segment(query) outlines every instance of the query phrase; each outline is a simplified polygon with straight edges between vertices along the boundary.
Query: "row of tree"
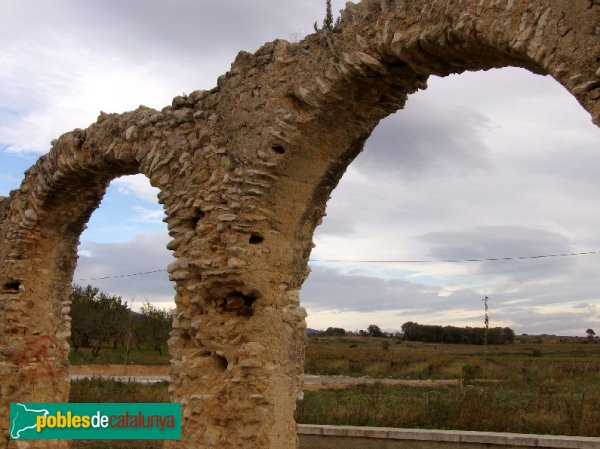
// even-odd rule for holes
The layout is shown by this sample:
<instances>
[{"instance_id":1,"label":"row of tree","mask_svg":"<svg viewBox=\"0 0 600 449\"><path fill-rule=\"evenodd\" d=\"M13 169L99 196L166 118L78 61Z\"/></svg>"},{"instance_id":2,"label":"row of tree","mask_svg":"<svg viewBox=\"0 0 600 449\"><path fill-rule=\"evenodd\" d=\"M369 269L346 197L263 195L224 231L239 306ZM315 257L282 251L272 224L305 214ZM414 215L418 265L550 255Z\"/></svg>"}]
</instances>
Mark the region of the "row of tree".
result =
<instances>
[{"instance_id":1,"label":"row of tree","mask_svg":"<svg viewBox=\"0 0 600 449\"><path fill-rule=\"evenodd\" d=\"M402 331L404 336L407 340L437 343L472 344L479 345L486 343L486 337L488 344L498 345L501 344L514 343L515 337L514 331L508 327L503 328L499 327L489 328L444 326L436 325L423 325L413 322L407 322L402 325Z\"/></svg>"},{"instance_id":2,"label":"row of tree","mask_svg":"<svg viewBox=\"0 0 600 449\"><path fill-rule=\"evenodd\" d=\"M487 334L487 344L502 344L513 343L515 339L515 332L509 327L482 328L428 325L423 325L410 321L402 324L402 332L391 333L382 331L380 327L374 324L369 325L366 330L360 330L356 332L347 331L343 328L331 327L320 333L320 335L329 336L335 336L358 335L378 338L395 337L410 341L418 341L436 343L472 344L481 345L485 343L486 335Z\"/></svg>"},{"instance_id":3,"label":"row of tree","mask_svg":"<svg viewBox=\"0 0 600 449\"><path fill-rule=\"evenodd\" d=\"M115 351L118 346L122 346L128 354L133 346L139 350L143 347L150 347L160 353L165 349L172 322L172 311L163 310L147 302L141 308L140 313L131 311L121 297L107 294L89 285L85 287L74 285L70 296L71 338L73 347L76 352L80 347L91 348L93 357L97 357L102 346L111 345Z\"/></svg>"},{"instance_id":4,"label":"row of tree","mask_svg":"<svg viewBox=\"0 0 600 449\"><path fill-rule=\"evenodd\" d=\"M310 330L310 334L314 335L333 336L350 336L355 335L373 337L379 338L390 337L401 337L401 334L397 332L395 333L390 333L382 331L378 325L372 324L367 327L367 330L360 330L356 332L348 331L343 328L333 327L329 327L323 331L317 331L313 329Z\"/></svg>"}]
</instances>

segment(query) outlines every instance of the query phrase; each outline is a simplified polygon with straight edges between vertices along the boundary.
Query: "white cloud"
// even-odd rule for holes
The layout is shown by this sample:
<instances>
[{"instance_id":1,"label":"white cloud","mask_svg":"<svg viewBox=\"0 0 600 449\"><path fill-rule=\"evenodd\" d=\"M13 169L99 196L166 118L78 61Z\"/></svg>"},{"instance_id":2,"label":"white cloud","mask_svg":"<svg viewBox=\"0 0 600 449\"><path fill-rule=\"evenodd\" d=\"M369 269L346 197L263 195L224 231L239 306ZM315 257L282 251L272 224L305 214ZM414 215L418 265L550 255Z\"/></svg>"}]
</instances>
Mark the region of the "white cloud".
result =
<instances>
[{"instance_id":1,"label":"white cloud","mask_svg":"<svg viewBox=\"0 0 600 449\"><path fill-rule=\"evenodd\" d=\"M314 259L410 259L478 257L600 249L600 211L597 207L600 130L592 125L588 114L552 78L535 76L517 68L430 79L428 89L410 97L405 109L383 121L333 193L323 225L317 230ZM161 109L180 93L215 86L216 78L227 70L239 49L253 51L265 41L304 32L323 17L324 1L287 0L277 8L268 0L204 2L154 2L109 0L99 3L65 1L39 2L34 10L26 1L5 0L0 21L0 140L12 152L46 152L52 139L75 127L87 127L101 111L118 112L135 108L140 104ZM301 295L311 311L309 325L363 328L371 322L393 328L409 319L439 323L476 323L484 287L493 298L497 322L510 323L522 331L579 332L598 326L597 257L589 256L574 259L481 265L438 264L421 265L363 264L316 265ZM85 278L165 268L171 255L164 249L168 236L143 236L121 244L84 244L76 277ZM119 294L168 303L173 291L166 274L99 281L98 286ZM131 211L130 220L152 224L161 218L156 193L144 176L115 179L116 191L140 201ZM0 180L19 183L5 170ZM334 1L334 11L342 8L342 1Z\"/></svg>"},{"instance_id":2,"label":"white cloud","mask_svg":"<svg viewBox=\"0 0 600 449\"><path fill-rule=\"evenodd\" d=\"M142 174L136 174L138 175L123 176L112 181L112 184L117 187L119 193L129 195L129 194L134 195L139 199L150 203L157 204L157 196L159 192L159 189L152 186L146 176Z\"/></svg>"},{"instance_id":3,"label":"white cloud","mask_svg":"<svg viewBox=\"0 0 600 449\"><path fill-rule=\"evenodd\" d=\"M21 180L15 176L12 175L0 174L0 181L13 182L17 182Z\"/></svg>"},{"instance_id":4,"label":"white cloud","mask_svg":"<svg viewBox=\"0 0 600 449\"><path fill-rule=\"evenodd\" d=\"M174 93L167 82L152 64L137 64L109 53L97 52L72 42L65 42L59 38L51 38L44 42L32 42L30 37L24 41L2 48L0 60L12 60L12 66L0 75L0 99L2 108L18 105L17 113L9 114L5 113L0 128L0 142L9 144L8 151L44 153L50 148L50 141L64 132L77 127L83 128L95 121L100 111L119 112L134 109L140 104L159 106L169 102Z\"/></svg>"},{"instance_id":5,"label":"white cloud","mask_svg":"<svg viewBox=\"0 0 600 449\"><path fill-rule=\"evenodd\" d=\"M595 205L600 189L596 174L600 164L600 156L597 152L600 130L592 125L587 114L554 80L532 75L520 70L501 70L431 80L429 89L410 97L406 109L382 121L366 145L365 152L358 157L332 195L323 224L316 232L313 259L376 259L391 260L485 258L597 250L600 244L596 231L600 216ZM392 309L405 318L440 323L470 323L460 310L477 314L484 291L502 308L494 319L525 332L581 332L598 317L573 312L570 304L576 297L594 306L600 302L596 291L594 270L600 269L598 258L592 255L575 258L555 258L525 261L464 264L315 264L302 294L313 315L308 323L319 323L323 310L337 310L335 317L365 313L372 322L378 316L383 326L390 327ZM556 318L564 313L564 324Z\"/></svg>"},{"instance_id":6,"label":"white cloud","mask_svg":"<svg viewBox=\"0 0 600 449\"><path fill-rule=\"evenodd\" d=\"M133 208L137 215L133 220L138 221L150 223L161 223L165 215L162 210L158 210L145 208L141 206L134 206Z\"/></svg>"},{"instance_id":7,"label":"white cloud","mask_svg":"<svg viewBox=\"0 0 600 449\"><path fill-rule=\"evenodd\" d=\"M85 128L96 119L100 111L121 112L134 109L140 104L159 109L169 104L174 96L198 89L209 89L216 85L216 78L227 70L240 49L254 51L266 41L312 27L313 18L322 16L325 6L319 1L288 0L284 7L274 8L268 0L204 2L184 1L173 3L109 0L101 4L73 2L65 0L37 3L34 11L29 4L14 0L5 0L0 21L0 142L9 146L9 151L44 153L49 149L50 141L64 132L77 127ZM341 8L342 1L334 1L334 8Z\"/></svg>"},{"instance_id":8,"label":"white cloud","mask_svg":"<svg viewBox=\"0 0 600 449\"><path fill-rule=\"evenodd\" d=\"M133 299L143 303L146 299L152 302L173 304L174 290L165 270L144 275L128 276L137 273L143 273L165 269L173 259L171 253L166 249L166 245L170 239L166 233L155 233L140 236L123 243L83 243L79 253L80 255L74 277L74 282L83 285L91 284L113 294L119 295L128 300Z\"/></svg>"}]
</instances>

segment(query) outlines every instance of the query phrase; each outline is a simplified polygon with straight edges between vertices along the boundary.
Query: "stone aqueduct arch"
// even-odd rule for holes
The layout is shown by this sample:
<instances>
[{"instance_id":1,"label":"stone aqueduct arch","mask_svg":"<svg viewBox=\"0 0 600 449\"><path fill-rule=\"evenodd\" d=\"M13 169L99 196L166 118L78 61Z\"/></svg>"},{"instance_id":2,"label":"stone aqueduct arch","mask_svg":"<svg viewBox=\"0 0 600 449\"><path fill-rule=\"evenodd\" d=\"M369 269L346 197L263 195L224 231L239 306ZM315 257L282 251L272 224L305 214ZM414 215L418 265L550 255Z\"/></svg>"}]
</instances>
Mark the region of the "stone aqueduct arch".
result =
<instances>
[{"instance_id":1,"label":"stone aqueduct arch","mask_svg":"<svg viewBox=\"0 0 600 449\"><path fill-rule=\"evenodd\" d=\"M408 94L425 87L428 76L517 65L539 74L550 74L571 92L600 126L600 0L365 0L358 5L348 4L335 31L316 33L295 44L280 40L266 44L254 54L240 52L228 73L218 78L218 87L174 99L172 106L157 111L142 107L121 115L103 113L88 129L68 132L52 143L52 150L27 171L22 186L0 202L0 414L3 443L9 447L67 447L67 442L8 442L8 403L12 401L66 401L68 396L69 304L67 300L76 261L79 235L113 177L143 172L160 191L159 200L164 204L175 262L169 266L170 278L175 281L177 312L170 341L172 358L172 399L183 403L183 442L169 446L187 448L280 449L297 447L294 414L304 354L305 311L299 305L298 292L308 272L307 263L313 235L330 193L380 119L403 107Z\"/></svg>"}]
</instances>

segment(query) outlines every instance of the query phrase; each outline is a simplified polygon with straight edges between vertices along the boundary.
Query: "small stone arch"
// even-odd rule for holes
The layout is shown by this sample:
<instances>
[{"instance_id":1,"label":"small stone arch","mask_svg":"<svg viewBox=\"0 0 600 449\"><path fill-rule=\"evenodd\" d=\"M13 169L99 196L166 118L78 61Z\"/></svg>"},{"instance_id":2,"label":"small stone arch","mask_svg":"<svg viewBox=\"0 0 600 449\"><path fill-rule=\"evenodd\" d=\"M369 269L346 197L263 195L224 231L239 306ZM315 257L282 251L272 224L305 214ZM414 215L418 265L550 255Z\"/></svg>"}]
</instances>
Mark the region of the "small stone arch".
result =
<instances>
[{"instance_id":1,"label":"small stone arch","mask_svg":"<svg viewBox=\"0 0 600 449\"><path fill-rule=\"evenodd\" d=\"M2 287L0 298L2 304L0 344L2 361L0 365L1 394L5 402L68 402L68 362L70 329L69 300L72 278L76 263L79 237L92 213L98 206L111 180L122 175L143 173L152 178L155 185L161 189L161 196L169 198L171 188L164 183L168 170L152 167L148 160L159 151L166 152L164 148L140 136L135 125L145 120L157 122L161 116L158 112L145 108L121 116L101 114L97 122L85 130L77 129L52 142L52 150L27 171L19 190L14 191L1 204L0 283Z\"/></svg>"},{"instance_id":2,"label":"small stone arch","mask_svg":"<svg viewBox=\"0 0 600 449\"><path fill-rule=\"evenodd\" d=\"M329 195L380 119L403 107L408 95L425 87L428 76L517 65L539 74L549 74L570 91L600 126L600 3L596 0L474 0L444 1L364 0L359 4L348 4L335 30L318 32L295 44L279 40L266 44L254 54L240 52L228 73L219 78L216 88L179 97L160 112L144 108L120 115L102 115L90 128L66 133L27 173L20 189L0 201L0 389L3 438L8 441L8 401L64 400L68 392L66 346L69 329L65 303L74 268L78 237L112 177L143 172L160 191L172 239L168 246L177 258L168 270L175 283L177 311L169 344L173 359L171 396L183 405L183 448L297 448L294 414L304 356L305 313L297 294L308 272L307 264L314 230L321 218ZM27 447L48 447L41 442ZM46 369L44 377L33 374Z\"/></svg>"}]
</instances>

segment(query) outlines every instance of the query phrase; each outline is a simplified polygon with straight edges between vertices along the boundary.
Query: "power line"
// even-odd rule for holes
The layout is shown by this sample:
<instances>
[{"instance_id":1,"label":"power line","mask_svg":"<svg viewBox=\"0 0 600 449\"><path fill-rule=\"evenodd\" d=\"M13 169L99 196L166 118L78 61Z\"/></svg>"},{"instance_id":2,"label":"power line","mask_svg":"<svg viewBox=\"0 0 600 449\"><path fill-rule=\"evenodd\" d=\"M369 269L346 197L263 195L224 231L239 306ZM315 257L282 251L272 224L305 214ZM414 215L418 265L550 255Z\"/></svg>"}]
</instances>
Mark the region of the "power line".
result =
<instances>
[{"instance_id":1,"label":"power line","mask_svg":"<svg viewBox=\"0 0 600 449\"><path fill-rule=\"evenodd\" d=\"M386 264L405 264L450 263L484 262L491 261L505 261L526 260L547 258L579 256L596 254L600 254L600 251L585 251L587 252L573 253L563 253L528 256L501 257L493 258L469 259L452 259L430 260L361 260L339 259L310 259L309 262L336 263L363 263Z\"/></svg>"},{"instance_id":2,"label":"power line","mask_svg":"<svg viewBox=\"0 0 600 449\"><path fill-rule=\"evenodd\" d=\"M490 258L472 259L453 259L431 260L364 260L342 259L309 259L309 262L332 263L362 263L385 264L423 264L446 263L492 262L499 261L508 261L527 260L548 258L569 257L600 254L600 251L588 251L576 253L562 253L539 255ZM78 278L77 281L91 281L138 276L151 274L168 271L165 269L158 269L156 270L134 273L111 275L102 277L90 278Z\"/></svg>"},{"instance_id":3,"label":"power line","mask_svg":"<svg viewBox=\"0 0 600 449\"><path fill-rule=\"evenodd\" d=\"M75 279L78 281L88 281L103 280L115 278L121 278L137 276L146 275L161 272L165 272L168 270L164 269L157 269L159 270L154 270L150 271L134 273L124 274L113 275L101 277L91 278L81 278Z\"/></svg>"}]
</instances>

